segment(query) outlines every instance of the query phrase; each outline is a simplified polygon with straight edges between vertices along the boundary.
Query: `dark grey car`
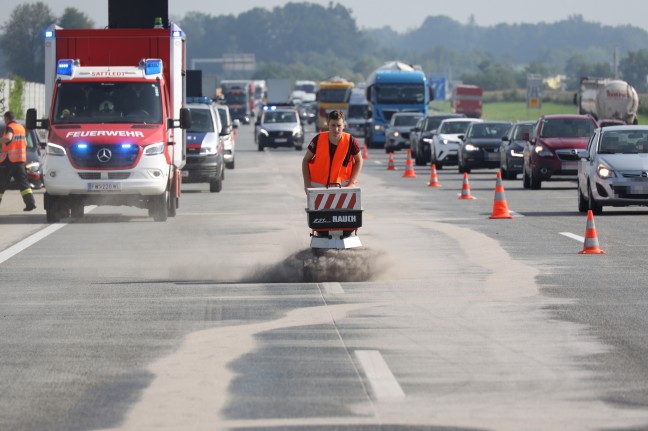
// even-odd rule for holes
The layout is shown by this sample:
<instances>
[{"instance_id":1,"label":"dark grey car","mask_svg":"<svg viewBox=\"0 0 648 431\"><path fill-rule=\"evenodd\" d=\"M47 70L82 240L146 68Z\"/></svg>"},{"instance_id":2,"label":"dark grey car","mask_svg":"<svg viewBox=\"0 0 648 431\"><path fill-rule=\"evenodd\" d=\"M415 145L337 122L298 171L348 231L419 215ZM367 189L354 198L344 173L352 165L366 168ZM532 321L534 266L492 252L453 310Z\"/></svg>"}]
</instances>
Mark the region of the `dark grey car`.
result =
<instances>
[{"instance_id":1,"label":"dark grey car","mask_svg":"<svg viewBox=\"0 0 648 431\"><path fill-rule=\"evenodd\" d=\"M503 179L516 179L517 175L522 173L524 160L524 148L532 132L535 121L527 121L514 123L506 136L502 137L500 147L500 168Z\"/></svg>"}]
</instances>

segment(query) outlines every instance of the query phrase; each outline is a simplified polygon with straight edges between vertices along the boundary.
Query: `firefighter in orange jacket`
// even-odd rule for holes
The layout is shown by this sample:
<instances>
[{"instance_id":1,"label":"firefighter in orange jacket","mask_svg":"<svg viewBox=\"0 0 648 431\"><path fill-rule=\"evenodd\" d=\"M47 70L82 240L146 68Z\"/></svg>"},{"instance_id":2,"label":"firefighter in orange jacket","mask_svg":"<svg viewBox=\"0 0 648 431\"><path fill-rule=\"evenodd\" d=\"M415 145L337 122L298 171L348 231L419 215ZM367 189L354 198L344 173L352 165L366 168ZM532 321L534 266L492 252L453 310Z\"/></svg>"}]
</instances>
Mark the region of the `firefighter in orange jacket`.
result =
<instances>
[{"instance_id":1,"label":"firefighter in orange jacket","mask_svg":"<svg viewBox=\"0 0 648 431\"><path fill-rule=\"evenodd\" d=\"M35 201L31 187L28 181L25 167L26 163L27 134L25 127L15 121L15 115L10 110L4 113L4 119L6 127L3 135L0 139L1 150L0 153L0 203L12 177L19 186L21 195L25 204L24 211L31 211L36 208Z\"/></svg>"},{"instance_id":2,"label":"firefighter in orange jacket","mask_svg":"<svg viewBox=\"0 0 648 431\"><path fill-rule=\"evenodd\" d=\"M305 189L313 187L326 187L330 184L339 184L344 187L358 187L358 177L361 171L363 162L358 141L351 135L343 132L345 119L343 112L335 110L330 112L327 118L328 132L322 132L315 136L308 147L302 162L302 171Z\"/></svg>"}]
</instances>

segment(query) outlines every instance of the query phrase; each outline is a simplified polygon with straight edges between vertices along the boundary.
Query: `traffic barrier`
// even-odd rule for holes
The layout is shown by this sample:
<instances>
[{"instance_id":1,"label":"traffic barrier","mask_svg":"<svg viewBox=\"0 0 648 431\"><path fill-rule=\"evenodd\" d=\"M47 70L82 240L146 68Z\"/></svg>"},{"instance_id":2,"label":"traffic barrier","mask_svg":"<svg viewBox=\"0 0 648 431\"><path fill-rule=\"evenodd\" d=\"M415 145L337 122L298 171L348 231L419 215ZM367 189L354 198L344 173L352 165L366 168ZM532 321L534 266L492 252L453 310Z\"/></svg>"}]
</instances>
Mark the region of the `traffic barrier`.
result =
<instances>
[{"instance_id":1,"label":"traffic barrier","mask_svg":"<svg viewBox=\"0 0 648 431\"><path fill-rule=\"evenodd\" d=\"M461 194L458 199L475 199L475 198L471 193L469 184L468 175L465 171L464 173L462 187Z\"/></svg>"},{"instance_id":2,"label":"traffic barrier","mask_svg":"<svg viewBox=\"0 0 648 431\"><path fill-rule=\"evenodd\" d=\"M430 181L429 182L428 187L441 187L440 183L438 181L436 168L435 164L432 164L431 167Z\"/></svg>"},{"instance_id":3,"label":"traffic barrier","mask_svg":"<svg viewBox=\"0 0 648 431\"><path fill-rule=\"evenodd\" d=\"M415 178L416 176L413 166L413 162L411 156L411 151L409 148L407 151L407 157L405 171L403 175L403 177L411 178Z\"/></svg>"},{"instance_id":4,"label":"traffic barrier","mask_svg":"<svg viewBox=\"0 0 648 431\"><path fill-rule=\"evenodd\" d=\"M584 242L584 248L578 254L606 254L602 249L601 251L599 244L592 210L588 210L587 218L586 231Z\"/></svg>"},{"instance_id":5,"label":"traffic barrier","mask_svg":"<svg viewBox=\"0 0 648 431\"><path fill-rule=\"evenodd\" d=\"M504 188L502 182L501 171L497 171L497 175L495 192L493 208L492 215L488 218L493 219L511 219L512 217L510 214L505 196Z\"/></svg>"},{"instance_id":6,"label":"traffic barrier","mask_svg":"<svg viewBox=\"0 0 648 431\"><path fill-rule=\"evenodd\" d=\"M366 142L363 147L362 154L362 158L364 159L368 159L369 157L368 148L366 144Z\"/></svg>"},{"instance_id":7,"label":"traffic barrier","mask_svg":"<svg viewBox=\"0 0 648 431\"><path fill-rule=\"evenodd\" d=\"M387 170L392 171L396 170L395 167L393 157L393 152L390 152L389 154L389 158L388 163Z\"/></svg>"}]
</instances>

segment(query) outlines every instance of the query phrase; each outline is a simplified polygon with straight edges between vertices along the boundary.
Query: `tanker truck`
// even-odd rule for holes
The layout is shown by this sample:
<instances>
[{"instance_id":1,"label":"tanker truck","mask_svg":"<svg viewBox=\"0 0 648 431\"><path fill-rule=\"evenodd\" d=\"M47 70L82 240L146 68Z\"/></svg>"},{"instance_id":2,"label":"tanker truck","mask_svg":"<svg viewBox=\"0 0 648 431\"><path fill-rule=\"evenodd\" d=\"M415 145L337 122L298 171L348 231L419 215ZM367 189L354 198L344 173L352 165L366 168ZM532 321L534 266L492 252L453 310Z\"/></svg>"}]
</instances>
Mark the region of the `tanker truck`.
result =
<instances>
[{"instance_id":1,"label":"tanker truck","mask_svg":"<svg viewBox=\"0 0 648 431\"><path fill-rule=\"evenodd\" d=\"M634 88L626 82L621 80L612 80L599 90L596 97L596 111L598 116L598 120L611 119L621 120L628 124L637 124L637 114L639 102L638 94Z\"/></svg>"}]
</instances>

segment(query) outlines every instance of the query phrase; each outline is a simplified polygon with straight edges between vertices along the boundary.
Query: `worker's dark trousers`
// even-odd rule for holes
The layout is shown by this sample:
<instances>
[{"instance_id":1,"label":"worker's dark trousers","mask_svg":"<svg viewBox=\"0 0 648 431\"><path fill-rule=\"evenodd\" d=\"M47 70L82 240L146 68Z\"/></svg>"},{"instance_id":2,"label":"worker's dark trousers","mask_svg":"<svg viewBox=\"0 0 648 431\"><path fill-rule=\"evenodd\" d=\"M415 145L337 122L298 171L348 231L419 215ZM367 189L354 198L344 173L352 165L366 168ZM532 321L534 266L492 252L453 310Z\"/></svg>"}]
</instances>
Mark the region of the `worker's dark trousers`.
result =
<instances>
[{"instance_id":1,"label":"worker's dark trousers","mask_svg":"<svg viewBox=\"0 0 648 431\"><path fill-rule=\"evenodd\" d=\"M35 201L31 187L28 181L24 162L17 163L13 163L5 161L4 163L0 164L0 203L5 192L9 186L11 178L15 180L19 187L21 195L26 206L26 208L35 208Z\"/></svg>"}]
</instances>

